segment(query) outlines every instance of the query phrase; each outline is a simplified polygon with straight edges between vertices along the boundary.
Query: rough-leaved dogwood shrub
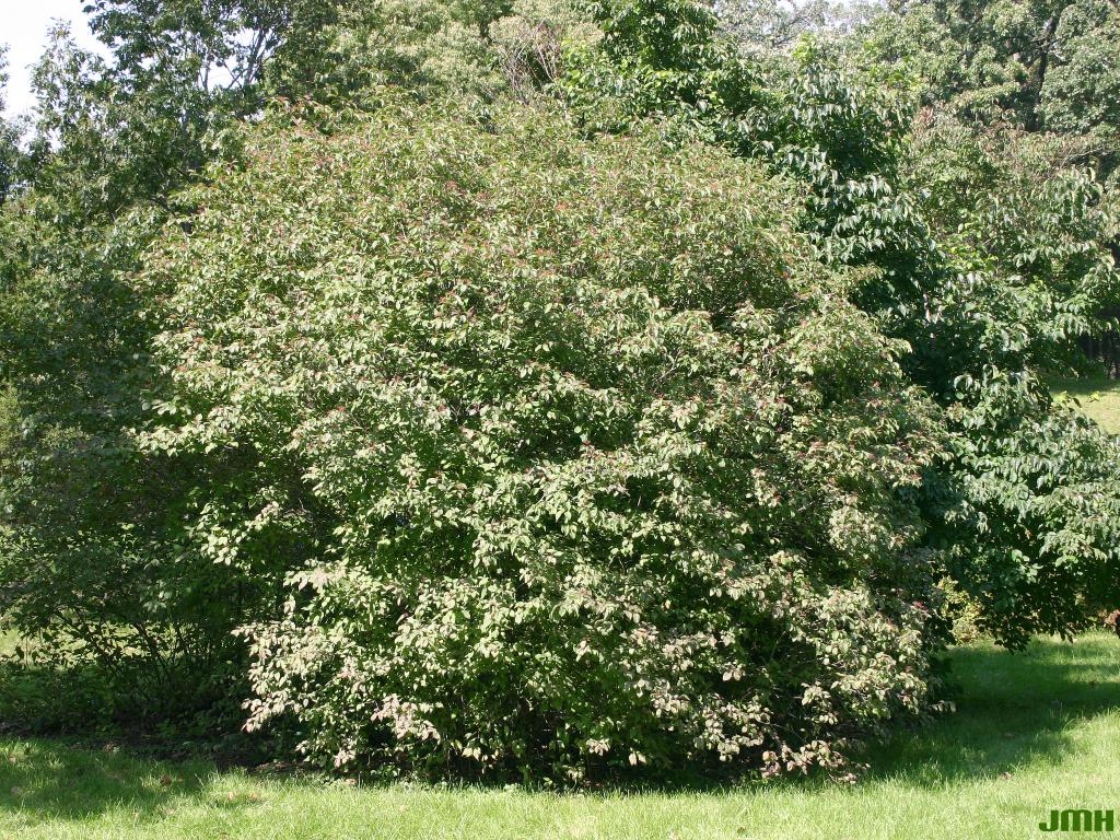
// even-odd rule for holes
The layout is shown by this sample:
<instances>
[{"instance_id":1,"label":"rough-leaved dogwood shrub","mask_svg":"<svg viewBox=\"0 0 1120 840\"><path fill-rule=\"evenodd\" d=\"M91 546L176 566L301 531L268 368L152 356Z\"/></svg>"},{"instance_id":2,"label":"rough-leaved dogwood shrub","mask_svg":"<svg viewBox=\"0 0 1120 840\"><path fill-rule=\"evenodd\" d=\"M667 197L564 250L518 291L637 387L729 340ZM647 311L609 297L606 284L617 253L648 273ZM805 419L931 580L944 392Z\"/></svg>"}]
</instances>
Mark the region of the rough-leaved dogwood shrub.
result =
<instances>
[{"instance_id":1,"label":"rough-leaved dogwood shrub","mask_svg":"<svg viewBox=\"0 0 1120 840\"><path fill-rule=\"evenodd\" d=\"M756 166L701 145L668 152L654 135L582 140L557 111L510 107L476 118L442 102L428 107L388 105L374 116L335 120L333 130L266 124L250 132L245 162L192 193L196 213L171 227L148 259L147 280L162 297L158 356L171 382L143 439L152 450L208 458L226 478L198 489L203 508L191 534L218 562L285 573L291 592L285 616L243 628L253 651L251 727L281 716L298 722L307 754L338 766L389 758L417 771L571 776L618 768L724 761L766 773L841 764L845 742L928 703L928 618L938 576L936 558L914 548L921 528L912 493L940 449L940 420L899 372L900 345L884 339L844 297L853 277L820 266L797 227L798 198Z\"/></svg>"}]
</instances>

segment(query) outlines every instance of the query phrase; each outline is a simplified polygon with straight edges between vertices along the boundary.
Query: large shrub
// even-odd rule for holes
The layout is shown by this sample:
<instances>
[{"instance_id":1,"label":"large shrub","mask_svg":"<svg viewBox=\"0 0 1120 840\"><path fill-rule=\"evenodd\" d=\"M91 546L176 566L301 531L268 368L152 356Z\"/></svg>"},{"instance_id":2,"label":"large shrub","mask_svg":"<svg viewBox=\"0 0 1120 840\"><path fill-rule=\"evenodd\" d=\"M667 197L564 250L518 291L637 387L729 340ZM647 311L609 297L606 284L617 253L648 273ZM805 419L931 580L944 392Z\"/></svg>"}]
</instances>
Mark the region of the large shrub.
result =
<instances>
[{"instance_id":1,"label":"large shrub","mask_svg":"<svg viewBox=\"0 0 1120 840\"><path fill-rule=\"evenodd\" d=\"M921 526L910 496L939 448L934 411L907 386L895 359L905 348L884 339L844 297L852 277L821 267L797 228L797 199L757 167L700 145L666 153L654 135L581 141L559 113L503 108L478 121L445 103L425 108L389 107L328 134L303 125L254 129L243 168L225 170L190 196L198 211L171 227L149 258L147 280L161 297L166 326L156 352L170 383L142 443L152 451L207 460L226 478L201 487L192 536L219 564L286 572L291 594L284 617L244 628L253 649L251 726L282 716L297 720L309 755L340 766L380 756L421 770L578 775L618 766L725 760L772 772L840 763L845 741L928 702L927 621L937 573L931 555L913 549Z\"/></svg>"}]
</instances>

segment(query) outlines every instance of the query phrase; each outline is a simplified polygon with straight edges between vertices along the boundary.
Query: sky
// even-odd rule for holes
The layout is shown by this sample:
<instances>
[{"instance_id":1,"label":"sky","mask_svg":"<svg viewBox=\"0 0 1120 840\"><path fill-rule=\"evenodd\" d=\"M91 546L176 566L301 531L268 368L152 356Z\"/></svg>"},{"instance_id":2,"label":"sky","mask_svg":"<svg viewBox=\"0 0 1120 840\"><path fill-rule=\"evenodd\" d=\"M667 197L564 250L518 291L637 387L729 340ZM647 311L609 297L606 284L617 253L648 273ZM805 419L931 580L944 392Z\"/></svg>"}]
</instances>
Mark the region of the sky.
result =
<instances>
[{"instance_id":1,"label":"sky","mask_svg":"<svg viewBox=\"0 0 1120 840\"><path fill-rule=\"evenodd\" d=\"M52 19L60 19L71 23L72 34L81 46L91 48L97 43L89 31L82 8L89 0L0 0L0 42L9 45L8 60L9 81L6 92L7 106L3 115L11 116L26 110L32 106L28 66L37 61L43 49Z\"/></svg>"}]
</instances>

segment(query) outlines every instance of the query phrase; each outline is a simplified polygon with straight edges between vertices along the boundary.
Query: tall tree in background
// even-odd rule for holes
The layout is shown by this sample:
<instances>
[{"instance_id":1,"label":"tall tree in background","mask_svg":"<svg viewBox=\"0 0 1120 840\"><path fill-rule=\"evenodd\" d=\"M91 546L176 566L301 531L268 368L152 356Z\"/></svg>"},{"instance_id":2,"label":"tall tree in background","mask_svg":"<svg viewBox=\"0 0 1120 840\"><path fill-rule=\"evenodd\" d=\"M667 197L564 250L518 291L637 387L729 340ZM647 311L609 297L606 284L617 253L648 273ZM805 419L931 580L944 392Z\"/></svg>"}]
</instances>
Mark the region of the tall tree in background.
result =
<instances>
[{"instance_id":1,"label":"tall tree in background","mask_svg":"<svg viewBox=\"0 0 1120 840\"><path fill-rule=\"evenodd\" d=\"M1013 3L934 2L891 4L888 12L879 16L869 29L866 44L874 61L905 66L919 81L923 104L947 109L966 124L977 126L1003 124L1029 132L1047 131L1087 141L1079 151L1081 162L1096 162L1106 176L1115 168L1120 117L1115 105L1120 85L1117 57L1120 52L1120 8L1106 0L1035 0Z\"/></svg>"},{"instance_id":2,"label":"tall tree in background","mask_svg":"<svg viewBox=\"0 0 1120 840\"><path fill-rule=\"evenodd\" d=\"M790 50L806 35L825 38L843 36L871 10L870 4L853 2L839 3L832 0L708 0L707 4L719 20L721 28L752 53L771 53Z\"/></svg>"},{"instance_id":3,"label":"tall tree in background","mask_svg":"<svg viewBox=\"0 0 1120 840\"><path fill-rule=\"evenodd\" d=\"M66 200L82 225L97 215L106 220L137 201L159 201L192 177L212 155L230 121L258 112L264 101L260 86L264 67L308 4L129 0L100 0L86 7L93 33L110 49L108 60L77 47L64 27L55 31L34 73L33 87L38 99L33 178L38 190Z\"/></svg>"},{"instance_id":4,"label":"tall tree in background","mask_svg":"<svg viewBox=\"0 0 1120 840\"><path fill-rule=\"evenodd\" d=\"M384 85L400 86L423 98L452 91L487 103L512 92L521 96L558 75L562 41L579 42L594 37L594 27L565 0L379 0L375 2L338 2L329 25L307 36L293 36L266 74L268 91L289 99L307 99L344 107L376 107Z\"/></svg>"},{"instance_id":5,"label":"tall tree in background","mask_svg":"<svg viewBox=\"0 0 1120 840\"><path fill-rule=\"evenodd\" d=\"M1034 129L1040 126L1042 93L1056 57L1057 35L1062 14L1080 0L1027 0L1023 2L976 2L972 0L932 0L921 2L902 1L889 4L890 14L883 18L883 59L906 62L916 70L927 87L924 96L928 103L954 101L957 109L969 118L982 120L1009 119L1022 128Z\"/></svg>"},{"instance_id":6,"label":"tall tree in background","mask_svg":"<svg viewBox=\"0 0 1120 840\"><path fill-rule=\"evenodd\" d=\"M1010 644L1021 644L1031 631L1073 632L1089 623L1098 606L1116 596L1120 555L1114 523L1120 500L1108 476L1115 476L1115 445L1085 422L1054 410L1039 375L1076 360L1078 335L1101 326L1100 313L1117 295L1117 275L1109 248L1116 221L1092 179L1068 166L1054 179L1053 159L1040 144L1011 158L989 147L973 160L947 158L909 143L913 113L895 66L867 60L859 41L840 50L809 41L793 52L772 51L760 61L714 39L715 21L688 0L603 0L590 7L606 34L602 47L584 51L565 82L573 105L594 129L621 130L648 115L661 117L670 136L707 139L763 161L806 186L805 222L825 262L869 269L849 295L877 317L883 329L913 348L905 363L912 377L944 405L954 428L956 460L927 481L931 546L943 551L947 570L984 605L984 622ZM961 231L947 230L946 179L958 178L971 185L987 183L1001 189L1000 201L953 205L968 218ZM661 37L630 23L636 19L659 20ZM1005 107L1023 107L1023 98L1012 96Z\"/></svg>"},{"instance_id":7,"label":"tall tree in background","mask_svg":"<svg viewBox=\"0 0 1120 840\"><path fill-rule=\"evenodd\" d=\"M20 155L18 143L19 137L18 126L1 115L6 107L5 91L9 79L7 69L7 46L0 43L0 206L2 206L17 176L16 171Z\"/></svg>"}]
</instances>

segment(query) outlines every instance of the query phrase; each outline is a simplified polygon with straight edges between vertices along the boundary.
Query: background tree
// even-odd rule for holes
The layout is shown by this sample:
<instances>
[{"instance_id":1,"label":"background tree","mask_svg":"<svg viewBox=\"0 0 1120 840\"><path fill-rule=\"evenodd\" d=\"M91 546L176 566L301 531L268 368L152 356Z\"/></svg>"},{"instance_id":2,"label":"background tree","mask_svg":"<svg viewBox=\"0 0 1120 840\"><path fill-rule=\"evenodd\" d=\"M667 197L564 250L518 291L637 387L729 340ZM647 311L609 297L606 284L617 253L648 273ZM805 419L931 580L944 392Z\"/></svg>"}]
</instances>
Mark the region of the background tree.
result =
<instances>
[{"instance_id":1,"label":"background tree","mask_svg":"<svg viewBox=\"0 0 1120 840\"><path fill-rule=\"evenodd\" d=\"M385 84L403 87L421 96L440 95L452 90L487 103L515 88L522 95L557 76L562 41L583 41L595 37L595 29L564 0L383 0L379 2L338 4L330 24L311 39L294 39L270 70L270 89L285 97L353 107L364 104L375 109Z\"/></svg>"},{"instance_id":2,"label":"background tree","mask_svg":"<svg viewBox=\"0 0 1120 840\"><path fill-rule=\"evenodd\" d=\"M2 206L17 177L18 163L20 159L19 138L20 132L18 124L0 116L0 206ZM5 92L8 81L7 64L7 46L0 43L0 114L6 107Z\"/></svg>"},{"instance_id":3,"label":"background tree","mask_svg":"<svg viewBox=\"0 0 1120 840\"><path fill-rule=\"evenodd\" d=\"M829 0L713 0L707 4L718 19L722 29L752 52L766 54L791 50L806 35L821 37L841 36L847 33L857 22L870 13L871 5L856 3L836 3Z\"/></svg>"},{"instance_id":4,"label":"background tree","mask_svg":"<svg viewBox=\"0 0 1120 840\"><path fill-rule=\"evenodd\" d=\"M634 3L603 1L591 9L607 33L602 47L583 51L564 83L570 101L594 130L619 131L650 114L662 118L670 136L706 139L762 161L806 186L804 223L825 263L870 269L849 297L877 318L886 334L905 340L912 350L904 363L913 380L949 409L956 459L927 484L931 547L951 551L951 573L988 606L983 621L1009 644L1021 644L1031 631L1076 632L1116 593L1117 545L1111 531L1098 529L1115 505L1115 494L1074 459L1038 460L1041 451L1083 451L1075 441L1096 435L1096 459L1111 464L1113 446L1102 433L1081 430L1079 422L1055 412L1039 377L1045 370L1076 363L1076 337L1103 324L1099 313L1115 299L1118 282L1109 239L1117 224L1097 185L1068 164L1057 175L1045 141L1016 143L1018 157L1008 161L995 144L957 148L956 169L930 147L909 146L908 89L892 89L893 69L852 60L861 54L809 42L790 54L770 53L761 64L714 37L715 23L698 4L675 0ZM993 201L947 202L954 178L1002 190ZM662 21L662 37L630 25L640 9L645 19ZM959 231L942 228L950 203L967 219ZM1062 494L1085 500L1083 505L1059 505ZM997 537L988 528L993 520L1009 524ZM1040 584L1060 578L1073 589ZM1021 502L1036 510L1028 523Z\"/></svg>"},{"instance_id":5,"label":"background tree","mask_svg":"<svg viewBox=\"0 0 1120 840\"><path fill-rule=\"evenodd\" d=\"M981 120L1010 119L1018 127L1033 130L1040 126L1042 92L1055 59L1056 35L1063 13L1075 4L1069 0L1034 0L1011 3L971 2L967 0L935 0L931 2L901 2L889 5L891 13L880 18L882 38L877 43L883 60L905 62L916 70L926 87L924 94L927 103L952 101L964 118Z\"/></svg>"},{"instance_id":6,"label":"background tree","mask_svg":"<svg viewBox=\"0 0 1120 840\"><path fill-rule=\"evenodd\" d=\"M1116 117L1111 106L1117 84L1114 57L1117 48L1120 11L1106 0L1047 0L1027 3L898 3L876 19L864 41L874 61L905 66L919 81L924 104L948 109L966 124L975 127L1004 123L1029 132L1047 131L1083 141L1078 153L1070 162L1099 167L1101 181L1116 167Z\"/></svg>"},{"instance_id":7,"label":"background tree","mask_svg":"<svg viewBox=\"0 0 1120 840\"><path fill-rule=\"evenodd\" d=\"M1117 152L1120 147L1120 115L1116 103L1120 87L1120 72L1117 68L1117 59L1120 52L1120 13L1114 5L1106 2L1093 3L1081 1L1064 10L1055 34L1055 57L1042 90L1041 110L1043 123L1050 131L1091 141L1084 158L1099 160L1103 170L1097 176L1101 180L1114 173L1118 163Z\"/></svg>"}]
</instances>

